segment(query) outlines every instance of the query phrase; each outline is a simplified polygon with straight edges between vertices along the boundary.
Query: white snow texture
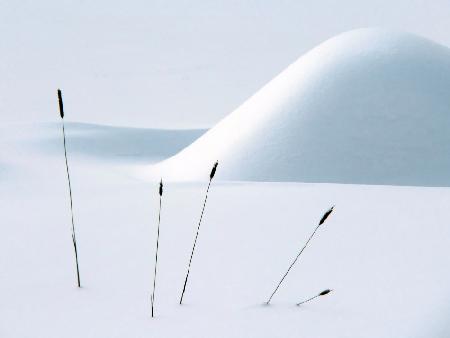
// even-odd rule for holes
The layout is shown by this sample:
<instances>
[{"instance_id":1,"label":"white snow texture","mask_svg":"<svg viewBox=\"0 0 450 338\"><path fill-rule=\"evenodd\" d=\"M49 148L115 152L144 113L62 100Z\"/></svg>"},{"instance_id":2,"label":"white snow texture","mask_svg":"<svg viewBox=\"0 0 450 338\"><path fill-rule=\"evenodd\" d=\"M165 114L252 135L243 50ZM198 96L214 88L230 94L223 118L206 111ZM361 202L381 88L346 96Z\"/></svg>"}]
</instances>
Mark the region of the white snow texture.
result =
<instances>
[{"instance_id":1,"label":"white snow texture","mask_svg":"<svg viewBox=\"0 0 450 338\"><path fill-rule=\"evenodd\" d=\"M299 59L193 144L163 163L143 170L148 177L164 177L176 180L197 180L205 177L214 160L220 162L219 179L235 180L323 182L434 186L450 186L450 180L450 85L450 52L448 48L411 34L380 29L361 29L342 34L323 43Z\"/></svg>"},{"instance_id":2,"label":"white snow texture","mask_svg":"<svg viewBox=\"0 0 450 338\"><path fill-rule=\"evenodd\" d=\"M1 125L0 134L0 338L120 338L127 337L240 338L245 337L396 338L450 338L450 230L448 218L450 187L416 187L420 185L450 185L449 127L450 99L450 56L447 48L408 34L364 29L337 36L305 55L210 131L196 130L177 131L111 127L65 121L82 289L77 288L71 232L71 218L61 124ZM220 160L216 179L211 186L183 305L178 304L207 185L206 182L172 182L168 180L207 180L213 161ZM324 211L335 204L335 211L318 231L268 307L263 304L318 223ZM155 318L151 318L150 297L152 292L159 202L158 185L161 174L164 180L155 304ZM223 182L231 180L330 182L417 185L412 187L301 183L297 182ZM294 304L330 287L334 292L297 308ZM69 99L65 106L67 119L75 115ZM133 174L136 170L152 182L137 180ZM55 120L60 120L54 95Z\"/></svg>"}]
</instances>

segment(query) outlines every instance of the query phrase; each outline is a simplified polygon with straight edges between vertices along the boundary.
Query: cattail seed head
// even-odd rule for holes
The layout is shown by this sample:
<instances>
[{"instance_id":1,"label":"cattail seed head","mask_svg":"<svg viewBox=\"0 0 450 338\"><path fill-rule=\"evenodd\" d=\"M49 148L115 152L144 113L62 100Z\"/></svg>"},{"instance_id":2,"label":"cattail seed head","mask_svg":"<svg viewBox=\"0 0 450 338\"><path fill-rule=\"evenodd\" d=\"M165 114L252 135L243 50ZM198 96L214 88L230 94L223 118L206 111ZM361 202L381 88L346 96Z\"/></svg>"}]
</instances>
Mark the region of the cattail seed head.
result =
<instances>
[{"instance_id":1,"label":"cattail seed head","mask_svg":"<svg viewBox=\"0 0 450 338\"><path fill-rule=\"evenodd\" d=\"M319 296L323 296L326 295L332 291L333 290L327 289L323 291L319 294Z\"/></svg>"},{"instance_id":2,"label":"cattail seed head","mask_svg":"<svg viewBox=\"0 0 450 338\"><path fill-rule=\"evenodd\" d=\"M59 108L61 118L64 118L64 111L63 106L62 93L60 89L58 89L57 94L58 94Z\"/></svg>"},{"instance_id":3,"label":"cattail seed head","mask_svg":"<svg viewBox=\"0 0 450 338\"><path fill-rule=\"evenodd\" d=\"M333 211L334 207L333 205L329 210L325 212L321 219L319 223L319 225L322 225Z\"/></svg>"},{"instance_id":4,"label":"cattail seed head","mask_svg":"<svg viewBox=\"0 0 450 338\"><path fill-rule=\"evenodd\" d=\"M159 187L159 195L162 196L163 192L163 184L162 179L161 179Z\"/></svg>"},{"instance_id":5,"label":"cattail seed head","mask_svg":"<svg viewBox=\"0 0 450 338\"><path fill-rule=\"evenodd\" d=\"M218 161L216 161L211 171L210 175L210 179L211 181L214 176L215 175L218 164Z\"/></svg>"}]
</instances>

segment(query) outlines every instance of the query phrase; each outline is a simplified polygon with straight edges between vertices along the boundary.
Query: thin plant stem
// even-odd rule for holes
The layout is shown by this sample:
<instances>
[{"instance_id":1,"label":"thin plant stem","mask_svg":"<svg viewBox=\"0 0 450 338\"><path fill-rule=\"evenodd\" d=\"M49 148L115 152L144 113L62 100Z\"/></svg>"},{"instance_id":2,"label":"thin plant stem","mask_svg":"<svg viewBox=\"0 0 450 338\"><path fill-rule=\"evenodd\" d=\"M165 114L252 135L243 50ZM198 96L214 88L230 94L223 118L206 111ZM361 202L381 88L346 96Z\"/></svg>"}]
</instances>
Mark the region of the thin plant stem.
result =
<instances>
[{"instance_id":1,"label":"thin plant stem","mask_svg":"<svg viewBox=\"0 0 450 338\"><path fill-rule=\"evenodd\" d=\"M327 219L333 211L334 210L334 206L331 207L331 208L324 213L318 224L311 235L310 236L307 241L293 261L286 272L283 276L275 289L269 298L266 303L268 305L275 294L286 277L300 256L311 240L319 228Z\"/></svg>"},{"instance_id":2,"label":"thin plant stem","mask_svg":"<svg viewBox=\"0 0 450 338\"><path fill-rule=\"evenodd\" d=\"M308 299L296 304L298 306L299 306L312 300L318 297L319 297L319 295L315 295L317 296L314 296Z\"/></svg>"},{"instance_id":3,"label":"thin plant stem","mask_svg":"<svg viewBox=\"0 0 450 338\"><path fill-rule=\"evenodd\" d=\"M311 240L320 226L322 224L319 224L312 233L303 247L290 265L288 269L279 282L277 286L273 292L270 297L267 301L266 304L269 304L271 300L275 294L278 290L284 280L300 256Z\"/></svg>"},{"instance_id":4,"label":"thin plant stem","mask_svg":"<svg viewBox=\"0 0 450 338\"><path fill-rule=\"evenodd\" d=\"M207 200L212 178L210 178L206 193L205 199L203 205L201 214L200 219L198 225L197 231L191 253L189 262L186 276L181 296L179 304L181 305L183 300L184 295L190 272L190 269L195 249L198 237L202 219L204 212Z\"/></svg>"},{"instance_id":5,"label":"thin plant stem","mask_svg":"<svg viewBox=\"0 0 450 338\"><path fill-rule=\"evenodd\" d=\"M333 291L329 289L327 289L321 292L317 295L303 301L296 304L298 306L299 306L310 301L311 301L316 298L329 294L329 293Z\"/></svg>"},{"instance_id":6,"label":"thin plant stem","mask_svg":"<svg viewBox=\"0 0 450 338\"><path fill-rule=\"evenodd\" d=\"M154 273L153 286L153 290L151 300L151 309L152 319L154 316L154 302L155 298L156 278L157 272L158 254L159 246L160 226L161 218L162 198L162 194L160 194L159 203L159 212L158 221L157 234L156 249L155 260Z\"/></svg>"},{"instance_id":7,"label":"thin plant stem","mask_svg":"<svg viewBox=\"0 0 450 338\"><path fill-rule=\"evenodd\" d=\"M74 222L73 203L72 191L71 184L70 175L67 156L66 141L65 130L64 121L62 118L62 128L64 144L64 150L66 169L67 174L69 191L70 201L71 216L72 228L72 239L74 248L77 276L77 281L79 289L81 287L80 276L78 260L77 243L76 239Z\"/></svg>"}]
</instances>

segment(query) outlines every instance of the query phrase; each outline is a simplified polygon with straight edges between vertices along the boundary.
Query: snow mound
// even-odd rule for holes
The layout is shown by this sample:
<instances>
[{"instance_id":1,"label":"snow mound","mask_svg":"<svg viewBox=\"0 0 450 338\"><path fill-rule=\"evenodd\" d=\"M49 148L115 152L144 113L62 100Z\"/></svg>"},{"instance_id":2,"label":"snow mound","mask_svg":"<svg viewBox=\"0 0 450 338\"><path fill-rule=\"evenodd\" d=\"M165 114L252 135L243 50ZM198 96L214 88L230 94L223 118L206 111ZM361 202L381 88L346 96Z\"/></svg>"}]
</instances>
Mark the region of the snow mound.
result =
<instances>
[{"instance_id":1,"label":"snow mound","mask_svg":"<svg viewBox=\"0 0 450 338\"><path fill-rule=\"evenodd\" d=\"M206 178L214 161L219 160L218 178L228 180L326 182L347 183L440 186L450 186L450 52L448 48L411 34L380 29L361 29L342 34L323 43L304 55L208 132L178 154L154 166L145 168L146 177L155 178L164 177L171 180L197 180Z\"/></svg>"}]
</instances>

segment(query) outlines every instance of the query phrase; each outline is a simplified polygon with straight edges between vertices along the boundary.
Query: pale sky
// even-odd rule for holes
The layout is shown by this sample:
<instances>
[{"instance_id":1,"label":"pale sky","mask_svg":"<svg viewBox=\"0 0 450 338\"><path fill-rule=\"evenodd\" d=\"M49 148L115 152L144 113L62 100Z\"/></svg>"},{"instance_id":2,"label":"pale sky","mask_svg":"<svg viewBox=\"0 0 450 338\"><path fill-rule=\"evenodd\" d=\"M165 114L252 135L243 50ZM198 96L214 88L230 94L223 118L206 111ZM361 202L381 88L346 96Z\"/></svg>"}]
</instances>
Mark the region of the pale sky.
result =
<instances>
[{"instance_id":1,"label":"pale sky","mask_svg":"<svg viewBox=\"0 0 450 338\"><path fill-rule=\"evenodd\" d=\"M39 1L0 1L0 124L13 122L58 121L56 90L60 86L64 96L67 119L75 121L154 128L210 127L220 120L301 55L319 43L339 33L361 27L380 26L409 31L450 46L450 0L385 0L369 1L359 0L249 1L128 1L124 2L79 0Z\"/></svg>"}]
</instances>

